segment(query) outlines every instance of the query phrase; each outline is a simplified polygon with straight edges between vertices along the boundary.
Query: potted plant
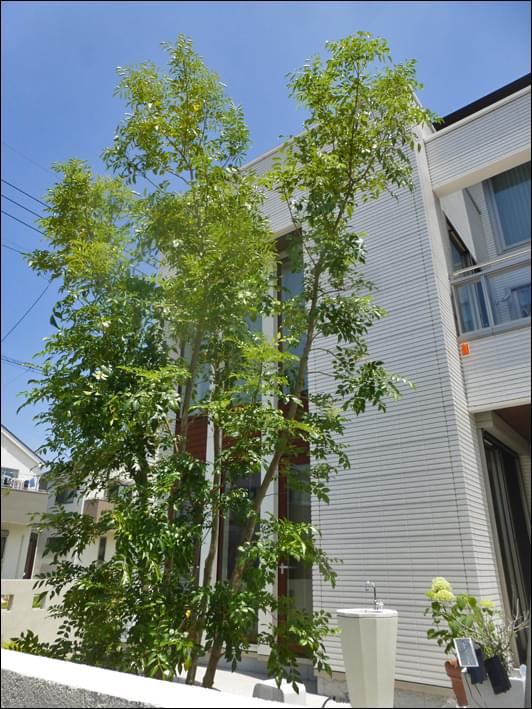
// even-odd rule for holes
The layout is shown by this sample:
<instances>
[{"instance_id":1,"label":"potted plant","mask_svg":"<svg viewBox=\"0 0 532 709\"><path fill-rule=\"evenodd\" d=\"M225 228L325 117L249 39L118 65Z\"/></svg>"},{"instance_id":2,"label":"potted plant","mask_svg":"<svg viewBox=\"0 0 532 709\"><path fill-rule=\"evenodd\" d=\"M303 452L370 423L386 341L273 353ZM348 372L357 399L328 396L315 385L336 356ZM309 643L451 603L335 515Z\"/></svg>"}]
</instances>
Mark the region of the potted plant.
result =
<instances>
[{"instance_id":1,"label":"potted plant","mask_svg":"<svg viewBox=\"0 0 532 709\"><path fill-rule=\"evenodd\" d=\"M455 656L446 662L446 671L451 680L457 701L460 706L520 706L524 697L524 677L513 666L511 649L514 636L528 625L528 616L516 616L508 621L490 600L479 600L467 594L455 595L449 582L443 576L433 579L431 590L424 594L432 601L425 613L432 613L433 627L427 631L427 638L436 640L447 655L455 655L454 639L470 637L475 646L479 667L469 669L466 675Z\"/></svg>"}]
</instances>

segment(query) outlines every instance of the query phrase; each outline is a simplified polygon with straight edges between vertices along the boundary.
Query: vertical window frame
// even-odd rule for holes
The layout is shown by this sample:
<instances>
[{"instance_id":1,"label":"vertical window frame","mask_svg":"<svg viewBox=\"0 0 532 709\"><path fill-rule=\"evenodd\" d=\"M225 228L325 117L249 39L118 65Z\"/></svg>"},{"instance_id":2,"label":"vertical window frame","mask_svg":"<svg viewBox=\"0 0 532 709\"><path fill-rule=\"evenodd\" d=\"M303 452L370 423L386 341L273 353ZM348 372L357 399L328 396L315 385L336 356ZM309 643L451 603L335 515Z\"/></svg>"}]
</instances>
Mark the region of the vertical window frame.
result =
<instances>
[{"instance_id":1,"label":"vertical window frame","mask_svg":"<svg viewBox=\"0 0 532 709\"><path fill-rule=\"evenodd\" d=\"M501 221L492 182L494 176L482 182L483 190L491 226L493 231L496 250L498 255L506 254L520 249L525 245L530 243L530 238L521 241L507 246L504 236L504 232ZM503 171L497 174L502 174L529 163L530 161L525 162Z\"/></svg>"}]
</instances>

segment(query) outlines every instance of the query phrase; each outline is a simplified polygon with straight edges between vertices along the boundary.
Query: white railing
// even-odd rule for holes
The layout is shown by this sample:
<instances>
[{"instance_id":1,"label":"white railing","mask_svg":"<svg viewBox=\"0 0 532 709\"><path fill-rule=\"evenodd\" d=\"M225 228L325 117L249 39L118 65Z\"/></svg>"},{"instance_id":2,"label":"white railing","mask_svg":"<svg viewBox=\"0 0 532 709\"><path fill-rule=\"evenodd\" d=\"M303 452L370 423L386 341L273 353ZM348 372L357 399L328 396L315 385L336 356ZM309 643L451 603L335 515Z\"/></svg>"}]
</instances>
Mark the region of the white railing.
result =
<instances>
[{"instance_id":1,"label":"white railing","mask_svg":"<svg viewBox=\"0 0 532 709\"><path fill-rule=\"evenodd\" d=\"M458 325L460 334L475 334L482 335L494 333L529 323L531 314L531 301L530 248L464 269L454 273L451 281Z\"/></svg>"},{"instance_id":2,"label":"white railing","mask_svg":"<svg viewBox=\"0 0 532 709\"><path fill-rule=\"evenodd\" d=\"M46 490L40 488L40 484L39 479L35 478L25 479L14 478L3 475L1 482L1 486L16 490L20 490L32 492L38 492L47 494Z\"/></svg>"}]
</instances>

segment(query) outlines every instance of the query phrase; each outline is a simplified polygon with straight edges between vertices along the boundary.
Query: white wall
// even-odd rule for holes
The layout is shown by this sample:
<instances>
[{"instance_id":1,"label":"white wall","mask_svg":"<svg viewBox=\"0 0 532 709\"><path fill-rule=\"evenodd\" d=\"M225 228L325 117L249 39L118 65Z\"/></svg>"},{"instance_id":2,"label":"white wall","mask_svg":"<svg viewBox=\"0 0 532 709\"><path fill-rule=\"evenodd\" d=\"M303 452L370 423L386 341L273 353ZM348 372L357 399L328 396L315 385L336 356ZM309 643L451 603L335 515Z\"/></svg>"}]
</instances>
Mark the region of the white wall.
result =
<instances>
[{"instance_id":1,"label":"white wall","mask_svg":"<svg viewBox=\"0 0 532 709\"><path fill-rule=\"evenodd\" d=\"M448 577L457 589L498 600L498 588L474 424L468 411L459 360L446 257L446 229L430 188L428 167L420 177L414 164L416 187L413 194L403 191L398 202L386 196L375 203L360 206L353 221L353 228L367 232L368 261L364 273L378 286L377 303L388 309L389 316L372 328L368 338L373 358L383 359L388 369L415 381L416 392L406 391L402 401L391 404L387 415L370 410L348 422L343 439L353 466L349 472L332 481L329 507L314 501L311 515L322 531L322 547L333 557L342 559L334 591L315 573L313 580L315 609L322 608L334 614L336 608L370 604L371 599L364 592L364 580L375 580L380 598L399 611L397 679L446 685L441 649L426 639L427 619L423 616L427 601L424 595L435 575ZM331 391L331 360L320 348L335 344L328 338L319 339L309 366L309 387L312 392ZM281 233L291 228L286 211L273 194L265 208L274 229ZM338 636L326 642L333 670L342 670L344 665Z\"/></svg>"},{"instance_id":2,"label":"white wall","mask_svg":"<svg viewBox=\"0 0 532 709\"><path fill-rule=\"evenodd\" d=\"M8 640L13 637L17 637L23 632L30 630L39 636L40 640L44 642L53 642L56 638L56 633L62 620L49 616L48 609L50 605L55 605L58 601L58 596L51 600L48 595L44 600L43 607L33 608L34 596L46 590L41 588L35 589L35 579L3 579L1 583L1 591L2 595L12 596L10 610L1 610L1 634L2 640Z\"/></svg>"},{"instance_id":3,"label":"white wall","mask_svg":"<svg viewBox=\"0 0 532 709\"><path fill-rule=\"evenodd\" d=\"M22 578L25 564L27 551L31 528L27 526L6 523L2 522L2 530L7 530L9 533L6 542L1 572L2 579L13 579Z\"/></svg>"},{"instance_id":4,"label":"white wall","mask_svg":"<svg viewBox=\"0 0 532 709\"><path fill-rule=\"evenodd\" d=\"M34 574L47 572L51 570L52 555L43 556L43 554L48 536L50 536L48 532L44 532L39 539L38 548L35 565ZM98 556L99 540L87 546L81 556L70 555L71 560L78 564L87 566L97 560ZM106 536L107 540L105 556L105 561L107 561L114 555L116 546L114 536L110 531Z\"/></svg>"},{"instance_id":5,"label":"white wall","mask_svg":"<svg viewBox=\"0 0 532 709\"><path fill-rule=\"evenodd\" d=\"M1 466L18 470L20 479L28 479L33 477L39 473L38 465L40 461L36 456L30 454L21 446L6 432L2 429L1 434Z\"/></svg>"},{"instance_id":6,"label":"white wall","mask_svg":"<svg viewBox=\"0 0 532 709\"><path fill-rule=\"evenodd\" d=\"M475 114L428 137L426 142L429 167L434 191L441 196L474 184L506 170L530 159L530 86Z\"/></svg>"},{"instance_id":7,"label":"white wall","mask_svg":"<svg viewBox=\"0 0 532 709\"><path fill-rule=\"evenodd\" d=\"M476 412L502 408L506 406L530 403L531 399L530 373L531 367L530 340L530 324L520 328L469 341L470 355L462 358L462 365L470 410Z\"/></svg>"},{"instance_id":8,"label":"white wall","mask_svg":"<svg viewBox=\"0 0 532 709\"><path fill-rule=\"evenodd\" d=\"M112 707L208 707L228 709L251 709L255 708L274 709L287 706L275 701L269 701L178 683L157 680L119 672L6 650L2 650L2 707L62 707L85 706Z\"/></svg>"}]
</instances>

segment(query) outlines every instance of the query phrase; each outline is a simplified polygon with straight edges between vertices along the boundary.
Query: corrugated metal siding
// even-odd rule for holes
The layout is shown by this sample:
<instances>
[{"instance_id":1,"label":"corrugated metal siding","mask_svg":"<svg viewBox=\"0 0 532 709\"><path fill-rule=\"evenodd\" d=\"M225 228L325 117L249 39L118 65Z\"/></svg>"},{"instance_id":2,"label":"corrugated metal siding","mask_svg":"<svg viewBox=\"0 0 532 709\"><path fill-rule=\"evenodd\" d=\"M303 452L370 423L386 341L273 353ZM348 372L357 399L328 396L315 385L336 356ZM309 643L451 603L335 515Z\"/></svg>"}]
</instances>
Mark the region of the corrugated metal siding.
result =
<instances>
[{"instance_id":1,"label":"corrugated metal siding","mask_svg":"<svg viewBox=\"0 0 532 709\"><path fill-rule=\"evenodd\" d=\"M457 180L465 174L483 169L485 165L494 164L510 154L515 153L530 145L530 90L528 92L501 105L464 124L458 124L447 131L438 134L427 143L427 154L433 186L436 191Z\"/></svg>"},{"instance_id":2,"label":"corrugated metal siding","mask_svg":"<svg viewBox=\"0 0 532 709\"><path fill-rule=\"evenodd\" d=\"M474 411L489 410L504 407L509 401L520 400L524 402L531 400L530 374L531 361L530 350L530 326L469 341L471 354L463 358L462 363L469 405Z\"/></svg>"}]
</instances>

